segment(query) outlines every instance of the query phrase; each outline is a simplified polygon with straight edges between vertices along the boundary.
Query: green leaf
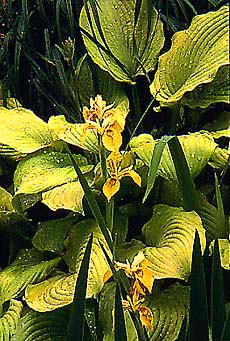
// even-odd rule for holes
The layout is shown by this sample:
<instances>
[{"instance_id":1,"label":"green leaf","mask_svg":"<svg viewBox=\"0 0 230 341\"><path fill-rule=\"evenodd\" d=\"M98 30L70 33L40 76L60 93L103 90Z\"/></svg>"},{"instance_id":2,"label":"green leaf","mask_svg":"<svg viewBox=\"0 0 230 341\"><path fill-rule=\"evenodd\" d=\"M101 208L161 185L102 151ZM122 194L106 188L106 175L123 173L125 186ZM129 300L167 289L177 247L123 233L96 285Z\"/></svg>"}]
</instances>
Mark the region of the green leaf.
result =
<instances>
[{"instance_id":1,"label":"green leaf","mask_svg":"<svg viewBox=\"0 0 230 341\"><path fill-rule=\"evenodd\" d=\"M65 209L70 210L74 212L78 212L82 214L84 214L82 201L84 196L84 192L82 187L79 181L73 181L75 182L70 182L54 188L43 193L42 194L42 202L47 205L50 209L55 211L59 209Z\"/></svg>"},{"instance_id":2,"label":"green leaf","mask_svg":"<svg viewBox=\"0 0 230 341\"><path fill-rule=\"evenodd\" d=\"M122 340L127 341L127 336L125 323L123 307L122 308L121 294L119 285L116 282L115 299L114 319L114 339L115 341L119 341Z\"/></svg>"},{"instance_id":3,"label":"green leaf","mask_svg":"<svg viewBox=\"0 0 230 341\"><path fill-rule=\"evenodd\" d=\"M115 257L116 261L122 262L125 263L127 259L131 263L134 257L139 251L143 250L146 246L147 245L138 240L133 239L129 242L125 242L118 245L115 249Z\"/></svg>"},{"instance_id":4,"label":"green leaf","mask_svg":"<svg viewBox=\"0 0 230 341\"><path fill-rule=\"evenodd\" d=\"M29 283L34 283L45 278L58 264L60 262L60 258L56 258L49 261L45 261L32 249L30 250L26 250L9 266L3 270L0 274L0 302L5 302L12 298L19 297L22 293Z\"/></svg>"},{"instance_id":5,"label":"green leaf","mask_svg":"<svg viewBox=\"0 0 230 341\"><path fill-rule=\"evenodd\" d=\"M205 129L209 131L212 136L216 139L223 137L229 137L230 139L230 117L229 112L225 111L221 113L220 114L216 120L211 123L205 125L204 128Z\"/></svg>"},{"instance_id":6,"label":"green leaf","mask_svg":"<svg viewBox=\"0 0 230 341\"><path fill-rule=\"evenodd\" d=\"M16 329L19 322L19 321L23 306L21 302L12 299L10 302L10 305L7 311L0 318L0 339L4 341L11 341Z\"/></svg>"},{"instance_id":7,"label":"green leaf","mask_svg":"<svg viewBox=\"0 0 230 341\"><path fill-rule=\"evenodd\" d=\"M69 151L69 155L71 159L73 165L80 182L85 193L86 199L90 207L92 213L101 230L102 233L111 252L112 252L113 246L111 236L107 225L102 214L97 202L94 194L92 190L89 186L78 164L70 152Z\"/></svg>"},{"instance_id":8,"label":"green leaf","mask_svg":"<svg viewBox=\"0 0 230 341\"><path fill-rule=\"evenodd\" d=\"M195 194L198 209L197 211L202 221L203 226L207 233L210 240L217 238L226 238L227 223L226 218L219 209L218 209L208 201L205 195L197 191ZM172 182L164 181L162 184L159 196L158 202L173 206L179 206L177 207L183 206L182 194L179 188L178 184Z\"/></svg>"},{"instance_id":9,"label":"green leaf","mask_svg":"<svg viewBox=\"0 0 230 341\"><path fill-rule=\"evenodd\" d=\"M99 306L99 322L102 328L104 335L103 341L115 341L114 328L114 319L115 297L115 283L107 283L103 288L100 295ZM138 341L138 336L131 318L128 312L124 311L126 325L127 335L127 339L130 341ZM127 322L128 319L128 324Z\"/></svg>"},{"instance_id":10,"label":"green leaf","mask_svg":"<svg viewBox=\"0 0 230 341\"><path fill-rule=\"evenodd\" d=\"M75 73L76 75L77 91L80 103L80 110L84 106L89 106L89 98L95 98L99 93L108 105L114 103L114 107L122 107L122 109L128 112L129 108L129 101L127 96L121 84L117 82L106 72L102 70L96 65L92 63L89 59L88 55L86 53L79 61Z\"/></svg>"},{"instance_id":11,"label":"green leaf","mask_svg":"<svg viewBox=\"0 0 230 341\"><path fill-rule=\"evenodd\" d=\"M226 318L225 307L225 301L224 292L223 277L221 265L218 240L216 239L214 243L214 247L212 267L211 291L211 317L212 337L212 341L219 341L223 330L224 324Z\"/></svg>"},{"instance_id":12,"label":"green leaf","mask_svg":"<svg viewBox=\"0 0 230 341\"><path fill-rule=\"evenodd\" d=\"M61 341L65 340L68 320L69 314L69 308L61 308L63 309L58 309L53 312L39 313L31 310L27 310L21 318L19 322L17 327L16 332L11 341Z\"/></svg>"},{"instance_id":13,"label":"green leaf","mask_svg":"<svg viewBox=\"0 0 230 341\"><path fill-rule=\"evenodd\" d=\"M221 336L221 340L219 341L228 341L229 337L230 320L230 311L229 311L226 318L223 331Z\"/></svg>"},{"instance_id":14,"label":"green leaf","mask_svg":"<svg viewBox=\"0 0 230 341\"><path fill-rule=\"evenodd\" d=\"M189 301L189 288L178 284L171 286L159 294L149 295L141 305L144 306L148 306L151 310L154 316L152 328L148 332L149 339L152 341L164 340L165 341L173 341L177 339L184 317L188 315ZM110 283L105 285L100 296L99 309L99 320L104 332L104 341L111 341L115 340L114 335L114 316L115 294L115 283ZM138 341L140 340L135 330L135 328L128 312L124 311L127 333L127 339L130 341Z\"/></svg>"},{"instance_id":15,"label":"green leaf","mask_svg":"<svg viewBox=\"0 0 230 341\"><path fill-rule=\"evenodd\" d=\"M216 238L225 238L226 236L227 226L227 222L225 216L214 206L208 202L207 198L203 195L199 193L197 193L197 201L199 209L199 214L202 220L203 225L208 235L211 239Z\"/></svg>"},{"instance_id":16,"label":"green leaf","mask_svg":"<svg viewBox=\"0 0 230 341\"><path fill-rule=\"evenodd\" d=\"M199 235L196 231L193 250L192 261L191 280L190 303L189 328L190 341L195 341L200 340L205 341L209 341L208 324L208 313L207 306L206 289L204 268L202 256L202 247L199 239Z\"/></svg>"},{"instance_id":17,"label":"green leaf","mask_svg":"<svg viewBox=\"0 0 230 341\"><path fill-rule=\"evenodd\" d=\"M230 157L230 150L229 150L222 148L217 147L211 156L209 163L213 168L218 169L224 169L228 164Z\"/></svg>"},{"instance_id":18,"label":"green leaf","mask_svg":"<svg viewBox=\"0 0 230 341\"><path fill-rule=\"evenodd\" d=\"M149 297L149 302L146 298L146 304L152 311L154 317L153 322L153 329L149 331L150 340L153 341L163 340L166 341L173 341L177 339L184 317L188 316L189 304L189 288L183 286L179 284L175 284L159 294L154 296L154 295Z\"/></svg>"},{"instance_id":19,"label":"green leaf","mask_svg":"<svg viewBox=\"0 0 230 341\"><path fill-rule=\"evenodd\" d=\"M223 66L219 68L216 75L214 79L211 83L205 83L198 85L196 89L191 92L187 92L182 99L182 103L187 105L192 108L199 107L203 108L207 108L211 104L218 102L223 102L230 103L230 99L229 95L230 91L230 79L229 75L230 71L229 65Z\"/></svg>"},{"instance_id":20,"label":"green leaf","mask_svg":"<svg viewBox=\"0 0 230 341\"><path fill-rule=\"evenodd\" d=\"M178 136L179 141L183 150L186 160L188 164L191 176L194 178L198 175L207 164L215 149L217 145L214 141L211 135L207 133L191 133L193 134ZM147 134L142 134L130 140L130 145L131 151L135 152L142 161L148 166L150 166L152 156L154 147L157 141L154 141L151 135ZM157 174L169 181L177 181L177 176L175 168L169 148L168 144L164 149L158 169Z\"/></svg>"},{"instance_id":21,"label":"green leaf","mask_svg":"<svg viewBox=\"0 0 230 341\"><path fill-rule=\"evenodd\" d=\"M143 200L144 203L147 198L154 185L157 174L157 172L161 159L164 149L169 141L172 137L163 137L155 144L152 156L147 179L147 185L146 190Z\"/></svg>"},{"instance_id":22,"label":"green leaf","mask_svg":"<svg viewBox=\"0 0 230 341\"><path fill-rule=\"evenodd\" d=\"M132 138L130 142L129 143L130 148L132 152L136 153L139 158L149 167L150 167L154 148L156 143L153 138L152 135L148 134L140 134L139 136Z\"/></svg>"},{"instance_id":23,"label":"green leaf","mask_svg":"<svg viewBox=\"0 0 230 341\"><path fill-rule=\"evenodd\" d=\"M1 98L0 101L0 107L6 107L8 109L14 109L22 106L21 105L15 98L9 98L11 97L7 98L6 99L6 105L4 105L4 102Z\"/></svg>"},{"instance_id":24,"label":"green leaf","mask_svg":"<svg viewBox=\"0 0 230 341\"><path fill-rule=\"evenodd\" d=\"M108 248L97 224L92 220L84 220L73 226L71 230L65 246L67 251L66 250L65 260L71 272L74 272L71 276L63 273L37 284L28 286L25 294L25 298L28 305L33 309L41 312L50 311L72 303L73 299L76 282L83 257L88 240L89 235L93 232L94 236L91 254L88 277L87 292L87 298L98 295L102 288L106 279L110 276L110 269L100 245L101 241L110 257L112 257L111 253Z\"/></svg>"},{"instance_id":25,"label":"green leaf","mask_svg":"<svg viewBox=\"0 0 230 341\"><path fill-rule=\"evenodd\" d=\"M68 143L79 147L80 148L87 150L91 152L98 153L99 146L98 145L98 140L97 133L93 130L88 129L85 133L84 128L85 127L84 123L68 123L63 115L58 116L53 116L49 119L48 124L49 128L57 134L58 138Z\"/></svg>"},{"instance_id":26,"label":"green leaf","mask_svg":"<svg viewBox=\"0 0 230 341\"><path fill-rule=\"evenodd\" d=\"M175 135L168 143L169 148L173 161L176 172L177 178L181 192L183 197L184 205L185 209L189 211L193 210L198 211L198 207L197 203L196 198L195 186L191 176L187 161L183 152L182 146L179 140Z\"/></svg>"},{"instance_id":27,"label":"green leaf","mask_svg":"<svg viewBox=\"0 0 230 341\"><path fill-rule=\"evenodd\" d=\"M14 182L15 194L26 193L30 194L42 192L72 181L75 181L77 178L75 171L71 163L70 157L65 153L44 150L40 152L36 155L31 157L30 156L20 161L15 172L14 177ZM80 163L84 170L88 171L87 162L85 158L79 155L76 155Z\"/></svg>"},{"instance_id":28,"label":"green leaf","mask_svg":"<svg viewBox=\"0 0 230 341\"><path fill-rule=\"evenodd\" d=\"M76 283L73 304L70 313L67 331L67 341L82 341L84 337L84 321L85 301L87 286L87 281L89 270L90 256L92 248L93 238L93 233L92 233L87 243L79 271L78 277Z\"/></svg>"},{"instance_id":29,"label":"green leaf","mask_svg":"<svg viewBox=\"0 0 230 341\"><path fill-rule=\"evenodd\" d=\"M227 239L218 239L219 248L220 254L221 265L224 269L229 270L230 270L230 241ZM209 249L211 253L213 253L214 245L214 240L210 245Z\"/></svg>"},{"instance_id":30,"label":"green leaf","mask_svg":"<svg viewBox=\"0 0 230 341\"><path fill-rule=\"evenodd\" d=\"M19 159L29 153L31 153L51 145L56 138L54 134L51 134L47 124L35 115L32 111L22 108L12 109L8 109L0 107L0 154L4 156Z\"/></svg>"},{"instance_id":31,"label":"green leaf","mask_svg":"<svg viewBox=\"0 0 230 341\"><path fill-rule=\"evenodd\" d=\"M149 28L149 14L146 0L143 1L139 12L139 17L135 26L135 7L136 1L132 0L119 1L115 0L98 0L97 3L99 8L98 13L98 21L96 22L95 17L92 12L92 8L88 8L88 14L85 6L82 10L80 18L80 26L82 31L84 42L89 54L95 63L99 65L104 70L110 73L116 80L125 82L134 83L137 75L142 75L154 69L157 61L157 59L164 42L163 27L156 9L152 9L151 25Z\"/></svg>"},{"instance_id":32,"label":"green leaf","mask_svg":"<svg viewBox=\"0 0 230 341\"><path fill-rule=\"evenodd\" d=\"M24 195L21 201L26 205L33 204L37 201L37 197L31 197L31 194L41 193L42 202L46 204L50 209L55 210L60 209L58 208L68 209L76 212L83 213L82 201L84 194L83 190L75 172L74 168L71 164L71 160L68 154L54 151L43 150L34 156L24 158L18 165L14 175L14 184L15 192L14 203L18 195L23 194L29 194L28 198ZM89 172L93 167L87 164L87 160L80 155L74 155L74 158L77 159L83 172L89 181ZM17 202L15 206L20 206ZM31 198L32 202L28 202Z\"/></svg>"},{"instance_id":33,"label":"green leaf","mask_svg":"<svg viewBox=\"0 0 230 341\"><path fill-rule=\"evenodd\" d=\"M177 208L164 205L156 205L153 211L153 217L143 226L143 235L146 242L150 246L141 251L144 255L151 263L151 269L154 273L155 278L159 279L166 278L176 278L184 280L187 280L191 270L192 252L195 231L198 231L201 239L202 247L202 251L204 251L206 243L205 234L205 230L203 229L200 217L194 212L186 212L181 208Z\"/></svg>"},{"instance_id":34,"label":"green leaf","mask_svg":"<svg viewBox=\"0 0 230 341\"><path fill-rule=\"evenodd\" d=\"M66 238L67 234L72 226L78 221L78 217L74 216L70 216L65 218L52 220L47 221L38 223L38 227L37 231L32 240L34 246L40 251L48 251L56 253L62 252L64 248L64 242Z\"/></svg>"},{"instance_id":35,"label":"green leaf","mask_svg":"<svg viewBox=\"0 0 230 341\"><path fill-rule=\"evenodd\" d=\"M220 82L229 82L224 77L228 72L226 66L218 72L219 69L226 65L229 65L229 6L222 6L218 11L212 12L194 17L188 30L178 32L173 36L171 49L159 58L159 66L153 82L150 87L152 95L160 102L160 106L169 106L174 105L181 101L183 104L187 104L193 107L198 106L206 107L211 103L224 100L228 101L226 94L227 89L224 85L223 91ZM219 97L213 95L215 90ZM195 91L195 95L189 93ZM206 93L206 83L207 85L207 96ZM202 84L202 88L197 88Z\"/></svg>"},{"instance_id":36,"label":"green leaf","mask_svg":"<svg viewBox=\"0 0 230 341\"><path fill-rule=\"evenodd\" d=\"M5 188L0 187L0 211L13 211L12 200L12 195L4 189Z\"/></svg>"}]
</instances>

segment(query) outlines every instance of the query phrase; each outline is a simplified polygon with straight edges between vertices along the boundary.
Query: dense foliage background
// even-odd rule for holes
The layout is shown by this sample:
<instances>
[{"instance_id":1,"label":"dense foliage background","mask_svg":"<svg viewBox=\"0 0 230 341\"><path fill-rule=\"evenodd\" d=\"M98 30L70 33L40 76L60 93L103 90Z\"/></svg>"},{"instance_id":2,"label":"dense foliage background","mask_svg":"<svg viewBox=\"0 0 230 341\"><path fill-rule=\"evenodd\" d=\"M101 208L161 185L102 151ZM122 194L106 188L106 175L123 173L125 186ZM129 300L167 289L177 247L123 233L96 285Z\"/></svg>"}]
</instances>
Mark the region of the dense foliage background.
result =
<instances>
[{"instance_id":1,"label":"dense foliage background","mask_svg":"<svg viewBox=\"0 0 230 341\"><path fill-rule=\"evenodd\" d=\"M12 121L7 127L7 112L2 111L0 147L0 269L2 273L0 288L1 305L0 316L0 334L9 329L6 340L58 340L80 338L79 329L84 330L84 340L124 340L127 336L122 327L124 320L120 297L126 298L126 290L137 278L123 266L128 258L131 266L133 258L139 251L157 244L159 240L153 231L164 226L166 239L172 225L178 223L178 215L183 223L180 227L184 234L190 231L189 218L199 233L201 246L197 238L193 252L192 277L182 260L173 276L161 276L155 269L154 276L159 276L153 287L155 303L150 298L146 306L132 308L130 317L125 311L126 330L136 329L138 334L128 334L129 340L186 340L186 328L190 329L190 340L208 337L214 341L227 341L230 336L227 331L229 325L230 289L229 263L223 267L223 258L219 258L219 246L222 253L229 252L229 231L230 201L229 142L229 102L221 96L205 105L191 105L201 98L205 88L187 103L180 100L170 105L165 104L153 84L160 64L158 54L162 55L172 48L172 38L176 32L189 29L193 18L198 15L217 11L229 3L223 0L169 0L164 2L156 0L146 0L146 47L149 38L158 34L158 23L162 21L164 39L152 67L144 66L137 56L134 60L139 68L139 72L128 73L122 60L114 58L112 50L108 49L105 57L117 63L120 74L108 74L99 59L107 46L98 53L104 43L100 30L100 7L95 0L82 1L60 0L6 0L0 2L0 97L2 110L21 106L26 109L20 113L16 112ZM90 107L90 97L94 98L101 93L109 106L114 101L115 108L122 104L129 113L125 119L125 127L122 131L122 150L130 150L135 157L125 162L142 177L142 188L133 185L131 178L122 179L120 190L109 205L102 191L102 181L100 171L96 170L93 182L92 167L103 161L102 153L98 156L89 148L82 148L76 137L79 132L76 124L85 123L82 113L84 106ZM27 177L27 171L38 177L46 167L39 169L43 155L45 164L49 163L39 149L49 152L64 154L58 158L58 163L63 161L77 172L81 185L86 193L79 210L50 206L42 196L47 189L23 192L22 187L34 179ZM69 304L74 295L73 289L65 303L52 312L49 305L40 308L36 296L36 286L30 290L30 284L39 283L49 278L59 284L68 274L75 285L79 273L75 294L77 309L72 308L69 320ZM54 134L44 135L50 142L36 149L24 152L5 142L2 136L10 134L11 123L32 136L37 128L42 137L43 125L26 110L31 110L38 117L48 124L45 129L51 129ZM89 264L90 242L102 269L106 269L109 257L123 263L118 276L110 259L114 279L106 270L98 284L100 299L87 299L79 294L86 283ZM49 337L43 332L36 339L33 333L24 334L31 321L37 322L45 314L55 321ZM112 258L111 249L100 234L103 229L103 217L107 224L112 221L112 240L115 253ZM149 306L160 321L154 332L147 333L148 318ZM142 20L141 11L142 1L135 1L134 20L136 24ZM112 309L105 310L114 305L120 319L107 322L103 309L112 316ZM18 315L13 330L5 316L14 309ZM152 155L156 141L160 141L158 163L155 170ZM23 259L29 260L29 267L23 268L28 279L24 283L17 266L24 267ZM180 141L189 166L189 171L180 155L176 140ZM87 27L93 28L100 33L87 42ZM83 172L92 190L89 194L78 172ZM193 163L192 154L205 160L202 168ZM23 168L23 160L32 160L33 156L39 159L30 166ZM168 149L162 166L157 169L166 144ZM174 312L170 297L178 299L178 311ZM178 186L170 185L170 180L182 176ZM172 315L164 311L166 300L173 311ZM176 162L183 162L182 172L177 167L169 168ZM184 259L191 257L194 235L191 241L189 255L183 255ZM91 231L95 234L96 242L88 241ZM31 126L23 127L23 121L27 116ZM190 318L188 314L189 288L191 286L190 305ZM68 129L73 132L73 144L71 138L65 134ZM22 283L16 288L12 284L15 278ZM186 136L180 139L169 141L172 136ZM210 131L210 136L203 137L202 130ZM169 320L176 316L177 327ZM58 120L60 114L65 116L66 122ZM214 239L224 240L223 244L214 243ZM77 322L78 335L72 332ZM147 282L151 283L152 277L148 273ZM157 11L153 27L154 7ZM64 323L64 331L56 326ZM85 23L91 18L95 25ZM97 141L90 137L92 144L97 145ZM150 259L156 255L148 254L144 255ZM141 319L132 316L134 310ZM95 227L95 218L101 229ZM207 309L203 315L198 309ZM217 295L221 302L214 302ZM74 249L77 240L79 250ZM113 326L116 334L110 334ZM193 136L199 136L196 143ZM198 267L204 261L204 268ZM83 6L86 14L81 14ZM47 165L46 173L51 172ZM6 294L8 284L10 293ZM80 304L86 308L81 311ZM204 333L209 329L209 336Z\"/></svg>"}]
</instances>

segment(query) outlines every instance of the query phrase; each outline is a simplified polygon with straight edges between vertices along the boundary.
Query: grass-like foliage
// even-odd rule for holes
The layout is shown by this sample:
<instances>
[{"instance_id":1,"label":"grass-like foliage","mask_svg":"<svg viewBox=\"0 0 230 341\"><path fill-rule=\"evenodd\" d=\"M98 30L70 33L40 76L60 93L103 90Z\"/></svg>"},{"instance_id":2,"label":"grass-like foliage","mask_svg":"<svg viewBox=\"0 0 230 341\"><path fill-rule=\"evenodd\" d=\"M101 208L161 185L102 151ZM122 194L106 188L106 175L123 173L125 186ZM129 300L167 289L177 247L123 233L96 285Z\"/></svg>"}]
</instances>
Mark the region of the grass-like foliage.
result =
<instances>
[{"instance_id":1,"label":"grass-like foliage","mask_svg":"<svg viewBox=\"0 0 230 341\"><path fill-rule=\"evenodd\" d=\"M170 0L165 2L152 0L52 0L0 1L0 299L0 340L25 341L113 341L199 341L230 341L230 188L229 37L229 8L225 1L210 0L202 3L188 0Z\"/></svg>"}]
</instances>

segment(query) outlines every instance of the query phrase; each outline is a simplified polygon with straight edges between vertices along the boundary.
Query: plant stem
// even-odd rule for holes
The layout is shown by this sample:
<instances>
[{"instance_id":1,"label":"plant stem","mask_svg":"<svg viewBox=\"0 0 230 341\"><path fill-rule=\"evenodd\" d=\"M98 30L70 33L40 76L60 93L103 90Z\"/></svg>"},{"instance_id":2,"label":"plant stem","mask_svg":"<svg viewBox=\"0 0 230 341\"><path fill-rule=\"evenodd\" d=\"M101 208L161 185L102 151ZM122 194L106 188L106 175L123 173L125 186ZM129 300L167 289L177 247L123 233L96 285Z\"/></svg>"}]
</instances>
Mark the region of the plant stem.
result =
<instances>
[{"instance_id":1,"label":"plant stem","mask_svg":"<svg viewBox=\"0 0 230 341\"><path fill-rule=\"evenodd\" d=\"M136 84L135 86L134 84L132 87L132 95L134 110L135 116L134 121L134 125L135 127L138 123L138 127L139 125L141 129L142 127L142 121L139 121L139 120L141 116L141 111L139 99L137 88Z\"/></svg>"}]
</instances>

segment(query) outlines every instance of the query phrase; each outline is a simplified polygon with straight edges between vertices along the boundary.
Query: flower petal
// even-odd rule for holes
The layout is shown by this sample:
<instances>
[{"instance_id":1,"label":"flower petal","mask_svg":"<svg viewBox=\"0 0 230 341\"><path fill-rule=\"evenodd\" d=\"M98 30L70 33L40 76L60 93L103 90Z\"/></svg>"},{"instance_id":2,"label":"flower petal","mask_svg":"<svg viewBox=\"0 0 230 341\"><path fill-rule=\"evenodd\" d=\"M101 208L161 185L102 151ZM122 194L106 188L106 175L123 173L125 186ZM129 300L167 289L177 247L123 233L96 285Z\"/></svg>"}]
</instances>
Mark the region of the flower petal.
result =
<instances>
[{"instance_id":1,"label":"flower petal","mask_svg":"<svg viewBox=\"0 0 230 341\"><path fill-rule=\"evenodd\" d=\"M122 143L122 137L120 132L110 127L105 130L103 135L102 138L102 142L106 149L113 152L119 151L119 149Z\"/></svg>"},{"instance_id":2,"label":"flower petal","mask_svg":"<svg viewBox=\"0 0 230 341\"><path fill-rule=\"evenodd\" d=\"M129 166L128 168L122 170L119 174L119 179L123 178L121 177L125 177L127 176L131 177L136 184L141 187L141 178L139 174L132 169L131 170Z\"/></svg>"},{"instance_id":3,"label":"flower petal","mask_svg":"<svg viewBox=\"0 0 230 341\"><path fill-rule=\"evenodd\" d=\"M105 183L103 186L103 192L109 202L111 198L119 191L120 187L120 181L118 179L114 178L109 178Z\"/></svg>"},{"instance_id":4,"label":"flower petal","mask_svg":"<svg viewBox=\"0 0 230 341\"><path fill-rule=\"evenodd\" d=\"M139 309L140 318L142 325L149 329L153 328L152 327L153 317L152 311L149 308L145 306L141 306Z\"/></svg>"}]
</instances>

